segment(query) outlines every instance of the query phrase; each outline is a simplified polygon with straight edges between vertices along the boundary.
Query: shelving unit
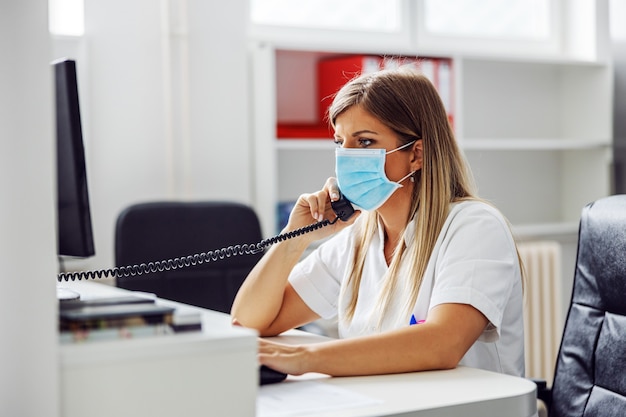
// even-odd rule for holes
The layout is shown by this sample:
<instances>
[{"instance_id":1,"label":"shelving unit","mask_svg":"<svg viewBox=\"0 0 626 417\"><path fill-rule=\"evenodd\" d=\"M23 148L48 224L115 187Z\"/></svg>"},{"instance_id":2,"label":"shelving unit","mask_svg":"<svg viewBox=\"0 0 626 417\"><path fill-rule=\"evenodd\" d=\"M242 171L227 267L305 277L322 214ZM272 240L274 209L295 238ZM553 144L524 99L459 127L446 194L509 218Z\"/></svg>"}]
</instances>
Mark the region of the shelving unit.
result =
<instances>
[{"instance_id":1,"label":"shelving unit","mask_svg":"<svg viewBox=\"0 0 626 417\"><path fill-rule=\"evenodd\" d=\"M481 195L495 203L507 216L511 222L522 230L532 230L540 235L544 224L546 233L553 234L554 225L576 224L583 206L587 203L610 193L610 176L612 129L612 69L610 63L560 60L533 61L468 58L456 58L460 68L457 74L461 97L458 112L462 120L458 136L474 172Z\"/></svg>"},{"instance_id":2,"label":"shelving unit","mask_svg":"<svg viewBox=\"0 0 626 417\"><path fill-rule=\"evenodd\" d=\"M611 62L601 60L507 57L450 54L441 56L452 60L454 125L458 140L473 170L481 197L493 202L511 220L519 239L568 234L575 237L580 211L584 205L611 192L613 71ZM266 235L277 231L276 214L277 202L296 199L300 193L317 190L334 171L334 145L330 139L277 138L276 122L299 123L317 123L316 64L318 59L356 52L350 50L327 52L287 49L264 43L253 47L254 81L254 136L256 163L257 206ZM359 51L355 53L386 55L378 51Z\"/></svg>"}]
</instances>

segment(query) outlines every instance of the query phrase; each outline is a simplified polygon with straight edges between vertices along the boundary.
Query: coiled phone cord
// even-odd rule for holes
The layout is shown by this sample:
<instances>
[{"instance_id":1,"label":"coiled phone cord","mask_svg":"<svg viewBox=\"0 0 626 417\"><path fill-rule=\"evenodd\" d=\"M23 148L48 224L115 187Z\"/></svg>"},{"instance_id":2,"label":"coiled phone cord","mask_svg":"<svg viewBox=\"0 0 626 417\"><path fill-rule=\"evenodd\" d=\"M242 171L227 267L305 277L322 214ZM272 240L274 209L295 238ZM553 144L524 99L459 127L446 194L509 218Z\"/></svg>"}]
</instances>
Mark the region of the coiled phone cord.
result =
<instances>
[{"instance_id":1,"label":"coiled phone cord","mask_svg":"<svg viewBox=\"0 0 626 417\"><path fill-rule=\"evenodd\" d=\"M132 277L145 274L173 270L190 266L198 265L227 258L238 255L244 255L255 254L263 251L270 246L278 242L284 241L335 223L343 216L338 215L333 221L326 219L298 229L263 240L255 244L250 244L234 245L219 249L187 256L164 260L127 266L116 267L107 269L99 270L59 273L57 278L58 282L102 278Z\"/></svg>"}]
</instances>

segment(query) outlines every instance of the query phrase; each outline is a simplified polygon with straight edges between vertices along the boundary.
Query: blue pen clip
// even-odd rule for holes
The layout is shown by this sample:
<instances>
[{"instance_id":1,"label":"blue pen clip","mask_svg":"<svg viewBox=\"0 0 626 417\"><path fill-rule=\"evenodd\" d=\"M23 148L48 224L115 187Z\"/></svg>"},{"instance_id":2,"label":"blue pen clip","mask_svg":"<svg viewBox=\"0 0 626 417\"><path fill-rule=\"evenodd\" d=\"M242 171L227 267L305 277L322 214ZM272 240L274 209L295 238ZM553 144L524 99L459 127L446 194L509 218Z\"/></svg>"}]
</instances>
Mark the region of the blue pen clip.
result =
<instances>
[{"instance_id":1,"label":"blue pen clip","mask_svg":"<svg viewBox=\"0 0 626 417\"><path fill-rule=\"evenodd\" d=\"M413 314L410 319L409 325L411 326L417 324L421 324L425 322L425 320L416 320L415 316Z\"/></svg>"}]
</instances>

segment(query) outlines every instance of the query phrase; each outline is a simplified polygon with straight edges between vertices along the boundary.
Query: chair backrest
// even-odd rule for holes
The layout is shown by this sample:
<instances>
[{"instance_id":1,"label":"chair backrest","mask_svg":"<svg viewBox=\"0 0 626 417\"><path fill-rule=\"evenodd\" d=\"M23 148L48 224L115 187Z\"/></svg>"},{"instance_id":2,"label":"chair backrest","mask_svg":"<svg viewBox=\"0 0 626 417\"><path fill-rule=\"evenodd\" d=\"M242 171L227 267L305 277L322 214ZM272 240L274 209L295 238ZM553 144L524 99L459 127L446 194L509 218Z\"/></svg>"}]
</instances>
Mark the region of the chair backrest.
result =
<instances>
[{"instance_id":1,"label":"chair backrest","mask_svg":"<svg viewBox=\"0 0 626 417\"><path fill-rule=\"evenodd\" d=\"M617 195L598 200L583 209L580 223L578 249L572 299L565 325L563 337L557 361L552 391L552 403L549 416L626 416L626 195Z\"/></svg>"},{"instance_id":2,"label":"chair backrest","mask_svg":"<svg viewBox=\"0 0 626 417\"><path fill-rule=\"evenodd\" d=\"M246 205L230 202L149 202L130 206L118 216L115 232L115 266L126 266L207 252L238 244L257 244L262 238L260 224L255 212ZM163 298L224 312L229 311L237 291L248 273L260 258L262 254L248 255L243 254L184 268L125 278L117 278L116 285L127 289L154 293Z\"/></svg>"}]
</instances>

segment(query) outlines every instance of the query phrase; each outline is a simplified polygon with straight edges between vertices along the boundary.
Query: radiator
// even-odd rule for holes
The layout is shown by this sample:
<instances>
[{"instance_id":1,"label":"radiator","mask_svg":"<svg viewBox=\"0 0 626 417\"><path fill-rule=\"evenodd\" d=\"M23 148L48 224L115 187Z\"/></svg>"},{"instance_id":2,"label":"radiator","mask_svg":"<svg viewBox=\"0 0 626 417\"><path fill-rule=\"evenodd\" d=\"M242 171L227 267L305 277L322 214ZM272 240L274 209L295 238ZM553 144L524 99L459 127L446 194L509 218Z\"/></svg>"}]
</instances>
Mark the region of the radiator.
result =
<instances>
[{"instance_id":1,"label":"radiator","mask_svg":"<svg viewBox=\"0 0 626 417\"><path fill-rule=\"evenodd\" d=\"M545 379L549 385L552 383L557 356L563 330L561 272L561 245L557 242L549 241L519 242L518 247L523 264L525 273L524 291L525 295L524 314L526 377Z\"/></svg>"}]
</instances>

